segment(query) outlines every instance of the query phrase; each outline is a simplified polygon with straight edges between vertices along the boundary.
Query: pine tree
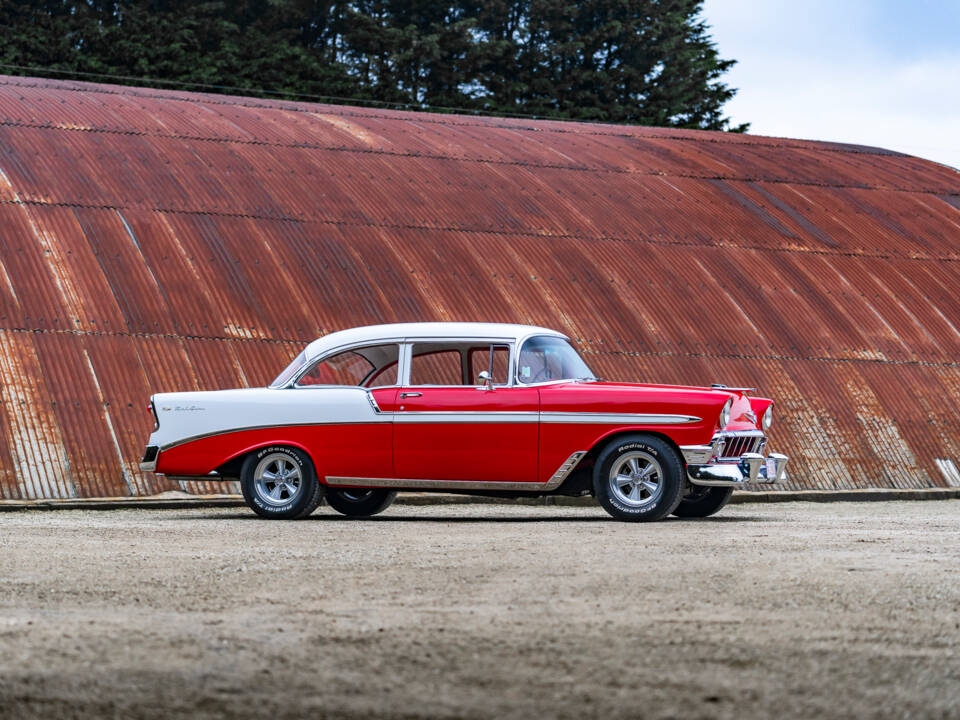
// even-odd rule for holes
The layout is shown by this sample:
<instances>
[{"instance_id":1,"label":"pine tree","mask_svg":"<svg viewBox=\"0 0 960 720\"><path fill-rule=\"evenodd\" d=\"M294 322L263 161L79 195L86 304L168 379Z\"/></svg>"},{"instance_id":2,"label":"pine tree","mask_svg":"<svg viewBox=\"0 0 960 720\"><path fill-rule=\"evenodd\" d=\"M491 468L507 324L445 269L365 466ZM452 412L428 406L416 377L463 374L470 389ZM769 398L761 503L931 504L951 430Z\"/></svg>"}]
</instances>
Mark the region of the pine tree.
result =
<instances>
[{"instance_id":1,"label":"pine tree","mask_svg":"<svg viewBox=\"0 0 960 720\"><path fill-rule=\"evenodd\" d=\"M735 61L721 59L701 16L702 0L458 0L442 3L425 0L251 0L190 2L186 0L0 0L0 63L243 89L252 92L263 89L289 97L321 95L400 104L692 128L744 131L748 126L730 127L722 108L735 92L721 81Z\"/></svg>"}]
</instances>

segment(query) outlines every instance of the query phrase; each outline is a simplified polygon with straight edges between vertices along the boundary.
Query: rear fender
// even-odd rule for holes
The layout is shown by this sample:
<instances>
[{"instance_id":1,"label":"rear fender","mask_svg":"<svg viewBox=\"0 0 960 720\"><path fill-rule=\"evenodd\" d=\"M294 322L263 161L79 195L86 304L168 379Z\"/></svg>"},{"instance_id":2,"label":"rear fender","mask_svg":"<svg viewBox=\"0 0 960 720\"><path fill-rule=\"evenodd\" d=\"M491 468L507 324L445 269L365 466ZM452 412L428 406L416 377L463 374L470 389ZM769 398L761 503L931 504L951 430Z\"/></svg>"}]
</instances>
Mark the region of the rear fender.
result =
<instances>
[{"instance_id":1,"label":"rear fender","mask_svg":"<svg viewBox=\"0 0 960 720\"><path fill-rule=\"evenodd\" d=\"M245 439L233 433L201 438L172 446L161 450L158 457L156 473L176 476L204 476L212 472L230 470L230 476L239 475L238 466L247 455L265 447L280 445L295 448L305 453L317 470L318 478L322 476L315 457L304 443L290 439L282 435L275 435L268 438L260 437Z\"/></svg>"},{"instance_id":2,"label":"rear fender","mask_svg":"<svg viewBox=\"0 0 960 720\"><path fill-rule=\"evenodd\" d=\"M248 455L266 447L277 446L291 447L299 450L306 454L313 464L318 479L322 481L322 476L317 466L316 460L304 444L298 442L286 440L277 440L268 442L259 441L235 452L224 460L220 465L220 467L227 465L238 464L242 464L242 460Z\"/></svg>"}]
</instances>

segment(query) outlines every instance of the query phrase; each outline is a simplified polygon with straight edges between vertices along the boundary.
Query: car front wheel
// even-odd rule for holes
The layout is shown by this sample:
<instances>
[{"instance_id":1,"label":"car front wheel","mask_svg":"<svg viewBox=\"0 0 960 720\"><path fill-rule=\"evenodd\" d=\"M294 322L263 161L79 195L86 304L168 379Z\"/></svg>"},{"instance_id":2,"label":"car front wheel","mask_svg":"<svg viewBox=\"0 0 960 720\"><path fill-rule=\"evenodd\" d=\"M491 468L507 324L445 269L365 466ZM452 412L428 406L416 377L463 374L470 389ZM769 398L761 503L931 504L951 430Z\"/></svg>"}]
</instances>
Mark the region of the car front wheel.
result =
<instances>
[{"instance_id":1,"label":"car front wheel","mask_svg":"<svg viewBox=\"0 0 960 720\"><path fill-rule=\"evenodd\" d=\"M328 505L338 512L346 516L363 517L375 515L387 509L393 502L397 494L396 492L379 489L348 488L339 490L328 489L325 497Z\"/></svg>"},{"instance_id":2,"label":"car front wheel","mask_svg":"<svg viewBox=\"0 0 960 720\"><path fill-rule=\"evenodd\" d=\"M273 519L299 519L307 516L317 508L323 497L323 486L318 482L313 464L308 456L299 449L282 446L271 446L252 453L244 461L241 471L241 489L247 505L261 517Z\"/></svg>"},{"instance_id":3,"label":"car front wheel","mask_svg":"<svg viewBox=\"0 0 960 720\"><path fill-rule=\"evenodd\" d=\"M616 519L635 522L660 520L673 512L681 500L683 491L683 463L677 451L668 443L659 437L646 435L632 435L616 439L599 454L594 471L594 492L601 506Z\"/></svg>"}]
</instances>

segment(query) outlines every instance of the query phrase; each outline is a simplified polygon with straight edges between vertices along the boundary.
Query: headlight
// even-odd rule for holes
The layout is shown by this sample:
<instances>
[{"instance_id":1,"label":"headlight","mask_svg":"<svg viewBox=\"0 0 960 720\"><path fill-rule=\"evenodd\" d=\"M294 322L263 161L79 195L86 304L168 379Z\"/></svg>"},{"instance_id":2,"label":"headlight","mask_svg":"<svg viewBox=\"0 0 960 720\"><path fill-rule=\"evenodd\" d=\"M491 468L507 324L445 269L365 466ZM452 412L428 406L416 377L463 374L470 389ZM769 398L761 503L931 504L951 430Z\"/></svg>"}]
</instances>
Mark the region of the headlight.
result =
<instances>
[{"instance_id":1,"label":"headlight","mask_svg":"<svg viewBox=\"0 0 960 720\"><path fill-rule=\"evenodd\" d=\"M772 424L773 416L772 405L770 405L762 417L761 423L763 431L768 431Z\"/></svg>"},{"instance_id":2,"label":"headlight","mask_svg":"<svg viewBox=\"0 0 960 720\"><path fill-rule=\"evenodd\" d=\"M721 411L719 419L719 426L721 430L729 424L731 418L732 398L729 398Z\"/></svg>"}]
</instances>

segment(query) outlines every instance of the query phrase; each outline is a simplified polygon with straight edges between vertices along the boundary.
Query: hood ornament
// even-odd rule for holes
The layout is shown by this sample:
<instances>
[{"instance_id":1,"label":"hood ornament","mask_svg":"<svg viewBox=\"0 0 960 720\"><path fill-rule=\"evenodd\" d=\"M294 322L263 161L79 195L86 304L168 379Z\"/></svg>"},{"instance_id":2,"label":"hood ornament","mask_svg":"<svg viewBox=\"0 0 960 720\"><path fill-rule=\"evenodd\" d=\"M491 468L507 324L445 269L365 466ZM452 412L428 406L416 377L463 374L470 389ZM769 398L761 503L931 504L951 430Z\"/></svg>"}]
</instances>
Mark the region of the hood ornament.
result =
<instances>
[{"instance_id":1,"label":"hood ornament","mask_svg":"<svg viewBox=\"0 0 960 720\"><path fill-rule=\"evenodd\" d=\"M714 383L710 385L711 389L727 390L733 392L742 392L740 393L752 392L757 389L753 387L731 387L724 384Z\"/></svg>"}]
</instances>

